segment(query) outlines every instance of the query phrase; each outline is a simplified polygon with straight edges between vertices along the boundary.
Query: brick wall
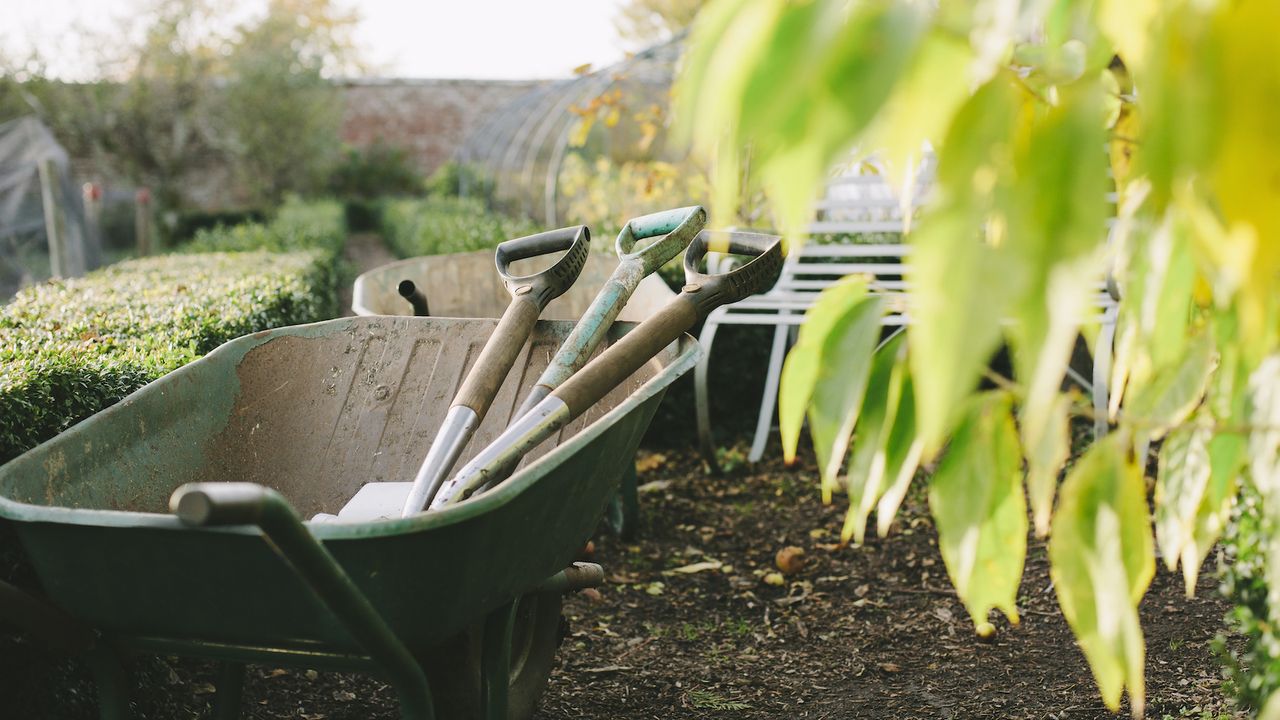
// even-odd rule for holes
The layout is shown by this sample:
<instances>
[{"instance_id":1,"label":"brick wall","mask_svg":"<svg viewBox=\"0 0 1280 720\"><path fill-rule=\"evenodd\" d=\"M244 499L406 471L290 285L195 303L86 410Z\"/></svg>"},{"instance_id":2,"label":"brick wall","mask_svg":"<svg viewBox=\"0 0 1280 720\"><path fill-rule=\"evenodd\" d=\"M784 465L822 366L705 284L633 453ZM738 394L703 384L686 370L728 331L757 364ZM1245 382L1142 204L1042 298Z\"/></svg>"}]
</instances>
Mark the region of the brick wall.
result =
<instances>
[{"instance_id":1,"label":"brick wall","mask_svg":"<svg viewBox=\"0 0 1280 720\"><path fill-rule=\"evenodd\" d=\"M421 79L374 79L347 81L343 84L345 109L342 136L344 142L361 148L379 140L408 150L417 161L420 169L428 175L451 158L469 132L479 124L485 116L537 85L537 81L508 81Z\"/></svg>"}]
</instances>

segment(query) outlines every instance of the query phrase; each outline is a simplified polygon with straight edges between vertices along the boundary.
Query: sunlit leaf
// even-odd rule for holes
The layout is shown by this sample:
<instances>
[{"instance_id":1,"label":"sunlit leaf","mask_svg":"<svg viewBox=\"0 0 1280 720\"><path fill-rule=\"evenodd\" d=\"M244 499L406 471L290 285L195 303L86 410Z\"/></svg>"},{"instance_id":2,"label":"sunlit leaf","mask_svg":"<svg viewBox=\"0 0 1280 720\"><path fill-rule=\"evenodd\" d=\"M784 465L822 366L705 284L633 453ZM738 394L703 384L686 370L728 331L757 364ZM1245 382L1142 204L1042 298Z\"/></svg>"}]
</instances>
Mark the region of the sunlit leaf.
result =
<instances>
[{"instance_id":1,"label":"sunlit leaf","mask_svg":"<svg viewBox=\"0 0 1280 720\"><path fill-rule=\"evenodd\" d=\"M1280 126L1280 63L1276 62L1275 29L1280 26L1280 4L1255 0L1219 4L1216 29L1222 53L1222 77L1233 78L1222 91L1220 142L1212 181L1227 228L1240 231L1238 242L1250 244L1252 251L1248 278L1239 298L1241 334L1252 341L1264 337L1274 339L1277 332L1275 320L1280 298L1274 287L1280 272L1280 185L1280 138L1275 129Z\"/></svg>"},{"instance_id":2,"label":"sunlit leaf","mask_svg":"<svg viewBox=\"0 0 1280 720\"><path fill-rule=\"evenodd\" d=\"M898 406L886 444L884 477L889 484L876 505L878 535L882 537L887 535L898 510L906 495L924 454L924 444L919 434L916 418L916 403L914 397L914 384L909 374L904 374Z\"/></svg>"},{"instance_id":3,"label":"sunlit leaf","mask_svg":"<svg viewBox=\"0 0 1280 720\"><path fill-rule=\"evenodd\" d=\"M935 213L911 238L915 252L909 271L913 289L910 310L914 324L911 328L911 373L914 380L921 438L929 456L938 450L947 436L959 404L973 390L1000 340L1000 323L1007 307L1007 275L1003 270L1002 257L972 234L973 229L964 215Z\"/></svg>"},{"instance_id":4,"label":"sunlit leaf","mask_svg":"<svg viewBox=\"0 0 1280 720\"><path fill-rule=\"evenodd\" d=\"M977 399L959 426L938 468L929 481L929 505L937 527L939 547L951 580L976 626L987 621L992 608L1000 609L1014 624L1018 622L1016 602L1026 551L1027 519L1021 480L1021 452L1011 413L1012 401L1007 393L990 393Z\"/></svg>"},{"instance_id":5,"label":"sunlit leaf","mask_svg":"<svg viewBox=\"0 0 1280 720\"><path fill-rule=\"evenodd\" d=\"M934 31L927 36L910 68L886 104L869 135L869 144L882 148L888 172L904 203L904 217L910 218L909 208L915 199L912 195L916 179L914 172L923 155L925 141L935 146L940 144L949 122L956 109L968 96L967 68L972 56L967 44L949 34Z\"/></svg>"},{"instance_id":6,"label":"sunlit leaf","mask_svg":"<svg viewBox=\"0 0 1280 720\"><path fill-rule=\"evenodd\" d=\"M1101 272L1102 245L1106 237L1107 164L1101 85L1092 79L1062 91L1063 102L1025 129L1026 135L1014 156L1014 171L1018 180L1007 193L1008 238L1003 248L1019 271L1013 278L1022 282L1013 305L1014 321L1008 328L1018 380L1026 387L1019 416L1026 446L1039 447L1049 422L1090 295ZM1054 193L1042 192L1044 187L1055 187Z\"/></svg>"},{"instance_id":7,"label":"sunlit leaf","mask_svg":"<svg viewBox=\"0 0 1280 720\"><path fill-rule=\"evenodd\" d=\"M1059 473L1070 454L1069 417L1071 399L1069 395L1059 395L1035 437L1029 435L1025 427L1021 428L1027 463L1026 483L1037 536L1048 537Z\"/></svg>"},{"instance_id":8,"label":"sunlit leaf","mask_svg":"<svg viewBox=\"0 0 1280 720\"><path fill-rule=\"evenodd\" d=\"M1146 56L1148 40L1150 36L1150 28L1159 8L1159 0L1103 0L1099 3L1098 22L1102 30L1110 37L1118 52L1127 64L1140 67Z\"/></svg>"},{"instance_id":9,"label":"sunlit leaf","mask_svg":"<svg viewBox=\"0 0 1280 720\"><path fill-rule=\"evenodd\" d=\"M786 462L793 463L806 412L818 380L823 346L827 338L854 305L866 297L866 278L859 276L852 276L825 290L807 312L796 343L788 354L781 376L778 402L780 431Z\"/></svg>"},{"instance_id":10,"label":"sunlit leaf","mask_svg":"<svg viewBox=\"0 0 1280 720\"><path fill-rule=\"evenodd\" d=\"M1154 574L1154 554L1141 469L1126 457L1129 441L1117 432L1092 447L1069 472L1063 484L1049 545L1050 571L1059 603L1088 661L1108 709L1118 709L1122 692L1127 688L1134 717L1141 717L1144 705L1144 668L1145 648L1137 608Z\"/></svg>"},{"instance_id":11,"label":"sunlit leaf","mask_svg":"<svg viewBox=\"0 0 1280 720\"><path fill-rule=\"evenodd\" d=\"M1200 331L1190 342L1183 357L1175 363L1159 369L1149 384L1127 405L1126 419L1138 427L1143 434L1153 439L1159 439L1171 428L1182 423L1198 405L1205 392L1210 374L1216 365L1214 338L1210 332Z\"/></svg>"},{"instance_id":12,"label":"sunlit leaf","mask_svg":"<svg viewBox=\"0 0 1280 720\"><path fill-rule=\"evenodd\" d=\"M824 497L829 497L836 478L845 462L851 435L863 402L873 352L878 341L883 313L883 299L878 296L869 296L848 307L846 313L836 322L823 340L808 418L821 475Z\"/></svg>"},{"instance_id":13,"label":"sunlit leaf","mask_svg":"<svg viewBox=\"0 0 1280 720\"><path fill-rule=\"evenodd\" d=\"M859 544L864 541L866 521L884 490L887 459L886 445L899 409L906 369L904 349L906 333L899 333L877 350L869 377L867 390L855 430L846 478L849 505L842 533L842 541L847 542L851 537Z\"/></svg>"},{"instance_id":14,"label":"sunlit leaf","mask_svg":"<svg viewBox=\"0 0 1280 720\"><path fill-rule=\"evenodd\" d=\"M1205 497L1212 473L1209 445L1213 432L1208 424L1193 422L1173 430L1165 439L1159 453L1159 468L1155 489L1155 524L1158 547L1168 570L1173 571L1181 558L1185 547L1195 542L1195 531L1200 507Z\"/></svg>"},{"instance_id":15,"label":"sunlit leaf","mask_svg":"<svg viewBox=\"0 0 1280 720\"><path fill-rule=\"evenodd\" d=\"M1160 213L1171 200L1175 186L1207 167L1223 134L1220 126L1224 95L1228 90L1221 82L1220 54L1211 19L1195 4L1184 4L1175 11L1162 13L1155 25L1147 58L1141 65L1143 73L1135 76L1135 83L1142 87L1141 146L1138 154L1139 166L1151 180L1154 209Z\"/></svg>"},{"instance_id":16,"label":"sunlit leaf","mask_svg":"<svg viewBox=\"0 0 1280 720\"><path fill-rule=\"evenodd\" d=\"M936 452L946 438L958 407L975 386L1000 340L1000 321L1007 317L1011 300L1024 284L1012 259L981 238L982 216L977 210L990 204L998 176L996 168L1010 161L1008 142L1020 105L1016 90L1000 77L980 89L958 112L948 132L946 143L956 149L939 160L939 206L927 213L910 239L915 250L908 277L913 289L909 312L913 321L910 360L916 395L921 437L927 456Z\"/></svg>"},{"instance_id":17,"label":"sunlit leaf","mask_svg":"<svg viewBox=\"0 0 1280 720\"><path fill-rule=\"evenodd\" d=\"M1199 571L1205 559L1221 537L1230 519L1232 510L1239 493L1241 473L1246 464L1246 442L1243 436L1233 433L1221 433L1215 435L1208 445L1211 470L1210 479L1196 515L1191 541L1183 546L1180 560L1182 567L1186 592L1189 597L1194 593Z\"/></svg>"}]
</instances>

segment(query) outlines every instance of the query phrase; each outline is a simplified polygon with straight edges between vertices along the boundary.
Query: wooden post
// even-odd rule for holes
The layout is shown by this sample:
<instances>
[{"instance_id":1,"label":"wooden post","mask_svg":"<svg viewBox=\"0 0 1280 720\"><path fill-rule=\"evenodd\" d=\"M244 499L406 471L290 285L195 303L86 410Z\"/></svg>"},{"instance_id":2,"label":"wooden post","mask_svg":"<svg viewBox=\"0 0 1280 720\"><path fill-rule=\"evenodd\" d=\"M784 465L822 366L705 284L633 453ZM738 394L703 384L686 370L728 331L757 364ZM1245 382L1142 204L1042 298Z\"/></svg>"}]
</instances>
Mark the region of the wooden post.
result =
<instances>
[{"instance_id":1,"label":"wooden post","mask_svg":"<svg viewBox=\"0 0 1280 720\"><path fill-rule=\"evenodd\" d=\"M102 245L101 219L102 209L102 186L92 182L85 182L82 187L82 194L86 225L87 240L101 249Z\"/></svg>"},{"instance_id":2,"label":"wooden post","mask_svg":"<svg viewBox=\"0 0 1280 720\"><path fill-rule=\"evenodd\" d=\"M148 256L152 253L151 220L151 196L148 188L143 187L138 189L135 196L135 227L137 250L138 256Z\"/></svg>"},{"instance_id":3,"label":"wooden post","mask_svg":"<svg viewBox=\"0 0 1280 720\"><path fill-rule=\"evenodd\" d=\"M65 221L58 203L56 168L51 158L44 158L39 161L37 166L41 189L46 232L50 258L51 276L60 278L68 276L65 227Z\"/></svg>"}]
</instances>

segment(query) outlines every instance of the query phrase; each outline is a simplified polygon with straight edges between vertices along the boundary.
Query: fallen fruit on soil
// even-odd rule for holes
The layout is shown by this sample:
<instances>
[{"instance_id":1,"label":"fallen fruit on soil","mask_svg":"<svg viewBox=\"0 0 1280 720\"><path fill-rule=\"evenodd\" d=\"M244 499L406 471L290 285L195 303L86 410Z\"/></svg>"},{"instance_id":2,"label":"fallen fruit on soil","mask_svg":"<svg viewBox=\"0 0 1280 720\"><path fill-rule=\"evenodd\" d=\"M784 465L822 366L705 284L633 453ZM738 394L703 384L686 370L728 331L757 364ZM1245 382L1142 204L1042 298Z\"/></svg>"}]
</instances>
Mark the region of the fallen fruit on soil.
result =
<instances>
[{"instance_id":1,"label":"fallen fruit on soil","mask_svg":"<svg viewBox=\"0 0 1280 720\"><path fill-rule=\"evenodd\" d=\"M777 572L773 572L766 574L763 578L763 580L766 584L774 586L781 586L785 584L785 580L782 574Z\"/></svg>"},{"instance_id":2,"label":"fallen fruit on soil","mask_svg":"<svg viewBox=\"0 0 1280 720\"><path fill-rule=\"evenodd\" d=\"M797 546L787 546L777 552L775 558L775 562L778 568L783 574L790 575L797 573L802 569L805 561L805 553L804 549Z\"/></svg>"}]
</instances>

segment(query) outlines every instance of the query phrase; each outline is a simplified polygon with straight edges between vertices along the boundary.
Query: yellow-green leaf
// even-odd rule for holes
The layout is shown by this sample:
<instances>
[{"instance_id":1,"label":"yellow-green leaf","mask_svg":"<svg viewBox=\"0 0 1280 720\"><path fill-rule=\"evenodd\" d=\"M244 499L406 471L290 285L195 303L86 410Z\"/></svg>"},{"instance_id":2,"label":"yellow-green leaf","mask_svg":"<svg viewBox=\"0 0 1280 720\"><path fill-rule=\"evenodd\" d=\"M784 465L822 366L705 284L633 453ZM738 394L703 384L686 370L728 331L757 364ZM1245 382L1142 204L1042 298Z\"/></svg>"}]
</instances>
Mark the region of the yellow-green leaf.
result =
<instances>
[{"instance_id":1,"label":"yellow-green leaf","mask_svg":"<svg viewBox=\"0 0 1280 720\"><path fill-rule=\"evenodd\" d=\"M1107 708L1117 710L1122 692L1127 688L1135 717L1141 717L1144 705L1144 644L1137 608L1154 574L1154 554L1147 510L1142 470L1127 458L1129 439L1116 432L1093 446L1069 472L1062 486L1049 546L1050 570L1059 603L1089 663Z\"/></svg>"},{"instance_id":2,"label":"yellow-green leaf","mask_svg":"<svg viewBox=\"0 0 1280 720\"><path fill-rule=\"evenodd\" d=\"M904 346L906 335L900 332L876 351L865 397L856 428L846 476L849 505L842 533L842 541L847 542L851 537L859 544L864 541L866 521L883 492L887 459L886 445L899 408L906 371Z\"/></svg>"},{"instance_id":3,"label":"yellow-green leaf","mask_svg":"<svg viewBox=\"0 0 1280 720\"><path fill-rule=\"evenodd\" d=\"M914 384L910 375L903 373L901 395L885 449L885 466L884 475L889 484L877 504L877 532L882 538L888 534L897 511L905 497L923 456L924 444L920 437L916 420L916 405L914 397Z\"/></svg>"},{"instance_id":4,"label":"yellow-green leaf","mask_svg":"<svg viewBox=\"0 0 1280 720\"><path fill-rule=\"evenodd\" d=\"M1209 485L1212 472L1209 445L1212 435L1211 427L1203 422L1192 421L1171 431L1165 439L1159 454L1159 465L1155 491L1155 524L1158 547L1168 570L1173 571L1182 556L1184 547L1195 542L1195 532L1199 511Z\"/></svg>"},{"instance_id":5,"label":"yellow-green leaf","mask_svg":"<svg viewBox=\"0 0 1280 720\"><path fill-rule=\"evenodd\" d=\"M1014 623L1019 622L1016 601L1026 552L1027 518L1021 480L1021 452L1011 413L1012 401L1007 393L989 393L976 399L960 424L938 468L929 482L929 504L939 535L939 547L949 575L976 626L987 621L990 609L999 609Z\"/></svg>"},{"instance_id":6,"label":"yellow-green leaf","mask_svg":"<svg viewBox=\"0 0 1280 720\"><path fill-rule=\"evenodd\" d=\"M1157 371L1150 382L1127 406L1126 420L1132 424L1144 435L1153 439L1159 439L1170 429L1182 423L1198 405L1205 392L1210 375L1216 365L1216 355L1213 334L1203 329L1190 342L1183 357L1176 362Z\"/></svg>"},{"instance_id":7,"label":"yellow-green leaf","mask_svg":"<svg viewBox=\"0 0 1280 720\"><path fill-rule=\"evenodd\" d=\"M818 381L823 347L828 337L840 322L866 295L866 278L852 275L824 291L807 313L795 345L788 354L781 374L778 406L780 431L786 462L793 463L806 412Z\"/></svg>"},{"instance_id":8,"label":"yellow-green leaf","mask_svg":"<svg viewBox=\"0 0 1280 720\"><path fill-rule=\"evenodd\" d=\"M946 439L958 407L975 386L1000 340L1000 323L1007 307L1007 277L998 254L974 235L973 227L962 213L933 214L911 238L915 250L909 276L913 288L910 366L915 388L921 438L928 455L934 454Z\"/></svg>"},{"instance_id":9,"label":"yellow-green leaf","mask_svg":"<svg viewBox=\"0 0 1280 720\"><path fill-rule=\"evenodd\" d=\"M1059 473L1069 456L1070 448L1069 424L1070 396L1064 394L1059 396L1034 437L1030 436L1025 425L1021 426L1023 443L1026 450L1027 472L1026 481L1037 537L1048 537Z\"/></svg>"},{"instance_id":10,"label":"yellow-green leaf","mask_svg":"<svg viewBox=\"0 0 1280 720\"><path fill-rule=\"evenodd\" d=\"M850 439L865 393L872 355L879 338L883 313L883 298L869 295L858 301L837 321L823 341L808 417L810 429L821 474L824 497L828 497L847 455Z\"/></svg>"}]
</instances>

